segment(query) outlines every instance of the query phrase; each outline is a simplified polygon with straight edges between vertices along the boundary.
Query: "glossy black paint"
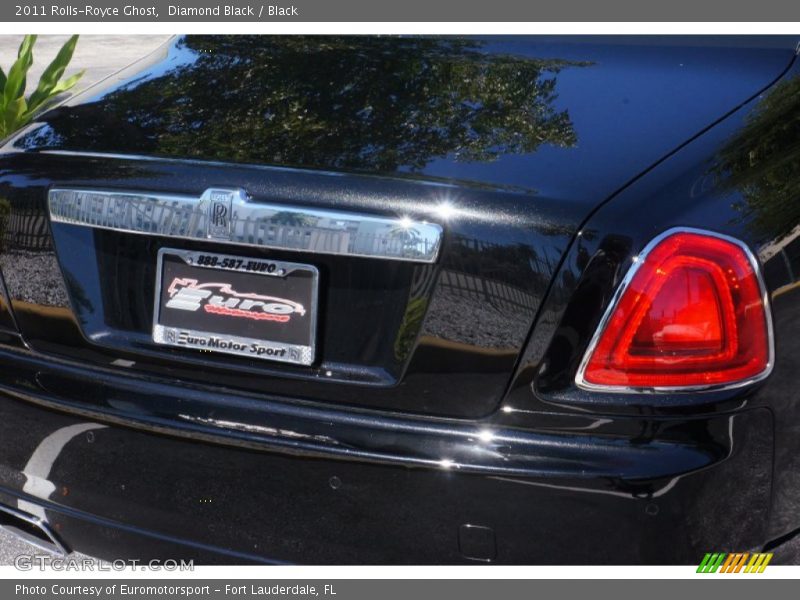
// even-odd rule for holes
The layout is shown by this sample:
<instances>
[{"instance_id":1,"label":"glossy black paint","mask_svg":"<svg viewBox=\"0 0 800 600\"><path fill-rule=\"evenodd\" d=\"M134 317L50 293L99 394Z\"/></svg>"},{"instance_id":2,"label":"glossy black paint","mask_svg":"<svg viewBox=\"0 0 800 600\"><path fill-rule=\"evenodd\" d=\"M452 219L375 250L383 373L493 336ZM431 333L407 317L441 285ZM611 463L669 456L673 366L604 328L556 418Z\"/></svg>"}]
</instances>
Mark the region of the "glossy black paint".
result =
<instances>
[{"instance_id":1,"label":"glossy black paint","mask_svg":"<svg viewBox=\"0 0 800 600\"><path fill-rule=\"evenodd\" d=\"M242 186L258 199L316 206L329 204L370 213L407 215L436 219L438 208L456 193L463 216L450 222L439 264L432 266L282 252L249 251L251 256L306 262L321 270L319 361L309 369L231 357L210 357L200 353L157 346L150 341L156 253L161 246L225 252L222 244L182 242L132 235L116 235L58 223L51 226L54 251L49 246L35 252L23 249L0 260L8 269L27 274L5 278L25 340L34 348L69 356L76 352L102 366L118 359L137 361L137 369L272 393L297 395L297 380L304 381L301 397L410 411L480 417L497 406L533 319L536 306L568 241L568 218L575 226L579 217L558 206L537 214L515 194L435 186L417 182L256 167L229 167L112 159L100 170L96 158L34 154L8 157L13 184L2 192L15 210L32 210L42 220L47 186L51 183L66 186L119 187L199 194L210 186ZM445 381L448 389L464 389L460 395L440 394ZM468 392L474 392L474 402L465 402Z\"/></svg>"},{"instance_id":2,"label":"glossy black paint","mask_svg":"<svg viewBox=\"0 0 800 600\"><path fill-rule=\"evenodd\" d=\"M74 547L101 557L190 557L215 563L275 560L317 563L464 563L458 547L458 529L464 524L490 527L496 532L499 563L687 563L696 560L698 544L752 547L761 543L769 491L768 478L752 479L770 455L769 414L764 410L734 418L732 439L728 439L729 418L706 424L710 449L716 445L727 458L711 469L674 477L652 478L639 482L613 477L582 476L574 467L584 462L575 455L560 474L533 476L463 473L457 468L414 468L361 459L348 460L299 452L268 452L255 445L240 447L214 445L196 430L188 440L160 434L158 426L144 430L115 424L76 435L66 446L50 478L57 490L45 504L49 520ZM22 400L3 401L2 433L8 439L20 437L14 433L24 426L28 436L4 451L4 464L18 470L45 436L64 428L96 423L95 419L49 411ZM31 498L7 481L0 492L0 501L7 504ZM738 524L724 530L708 520L708 513L725 509L725 521ZM641 453L650 455L650 466L665 458L649 444L642 444ZM428 450L424 428L413 437L416 452ZM720 497L718 491L734 485L741 494ZM623 464L623 456L611 451L607 461ZM534 451L530 459L547 464L546 455ZM208 556L208 546L216 547L217 555ZM730 457L723 450L733 444ZM588 443L585 457L594 452Z\"/></svg>"},{"instance_id":3,"label":"glossy black paint","mask_svg":"<svg viewBox=\"0 0 800 600\"><path fill-rule=\"evenodd\" d=\"M585 224L565 261L561 275L557 277L505 402L510 406L524 406L526 410L555 410L565 415L591 406L609 414L657 415L664 417L734 413L765 407L772 412L775 425L774 485L770 535L777 537L796 531L794 488L797 483L797 411L792 382L798 367L796 341L798 328L796 270L800 206L795 184L800 156L797 141L798 88L800 79L796 65L789 74L748 106L727 118L722 127L715 127L615 197ZM767 381L741 390L703 394L673 394L654 397L590 394L576 389L573 380L576 367L616 283L620 280L635 254L657 233L678 225L701 227L726 233L745 241L760 259L772 304L776 352L774 371Z\"/></svg>"},{"instance_id":4,"label":"glossy black paint","mask_svg":"<svg viewBox=\"0 0 800 600\"><path fill-rule=\"evenodd\" d=\"M798 529L798 418L794 398L798 331L794 240L800 230L797 66L792 39L286 38L177 39L166 55L47 115L8 144L0 157L0 193L10 210L1 262L7 290L0 336L0 503L44 512L70 546L104 557L186 556L212 562L452 563L472 559L512 563L693 563L707 551L759 548ZM55 185L200 193L211 185L245 187L256 199L434 219L446 228L443 256L434 267L284 252L267 254L320 267L323 315L319 362L309 369L155 348L149 341L155 252L170 241L46 223L46 188ZM761 385L712 394L604 395L577 390L574 370L615 287L637 252L656 234L678 224L736 235L759 254L772 298L777 354L774 374ZM493 530L496 557L463 552L464 525ZM67 438L49 472L25 462L56 433ZM176 246L224 251L223 244L181 243Z\"/></svg>"},{"instance_id":5,"label":"glossy black paint","mask_svg":"<svg viewBox=\"0 0 800 600\"><path fill-rule=\"evenodd\" d=\"M510 36L477 38L439 37L190 36L178 39L146 69L136 66L96 92L87 93L48 115L12 144L18 149L116 153L368 173L514 191L567 205L593 206L665 154L770 84L791 62L796 41L791 38L527 38Z\"/></svg>"}]
</instances>

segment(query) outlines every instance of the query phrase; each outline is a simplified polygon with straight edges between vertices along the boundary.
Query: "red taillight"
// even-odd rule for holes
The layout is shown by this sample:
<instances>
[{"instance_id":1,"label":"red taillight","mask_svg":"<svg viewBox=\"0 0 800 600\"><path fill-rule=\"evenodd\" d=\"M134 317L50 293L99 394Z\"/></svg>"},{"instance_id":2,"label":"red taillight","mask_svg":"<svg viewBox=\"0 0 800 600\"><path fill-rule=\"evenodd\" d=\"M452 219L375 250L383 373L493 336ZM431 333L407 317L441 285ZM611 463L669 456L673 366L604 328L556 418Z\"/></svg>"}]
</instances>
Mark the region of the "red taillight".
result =
<instances>
[{"instance_id":1,"label":"red taillight","mask_svg":"<svg viewBox=\"0 0 800 600\"><path fill-rule=\"evenodd\" d=\"M757 270L757 263L745 246L735 240L710 233L691 230L674 230L663 235L645 250L626 278L583 361L577 377L577 384L586 388L611 388L624 391L640 388L674 390L735 385L765 376L771 367L772 347L770 319L764 288Z\"/></svg>"}]
</instances>

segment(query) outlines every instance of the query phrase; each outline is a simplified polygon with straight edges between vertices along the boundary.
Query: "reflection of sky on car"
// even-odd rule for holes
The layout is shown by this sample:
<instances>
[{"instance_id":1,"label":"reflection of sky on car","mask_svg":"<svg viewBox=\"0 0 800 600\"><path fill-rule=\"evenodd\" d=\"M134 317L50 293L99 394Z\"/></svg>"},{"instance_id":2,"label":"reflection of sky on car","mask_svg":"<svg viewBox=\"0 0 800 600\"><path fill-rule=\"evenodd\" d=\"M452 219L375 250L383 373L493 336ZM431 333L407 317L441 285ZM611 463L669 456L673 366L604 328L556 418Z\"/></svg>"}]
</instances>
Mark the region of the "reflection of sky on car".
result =
<instances>
[{"instance_id":1,"label":"reflection of sky on car","mask_svg":"<svg viewBox=\"0 0 800 600\"><path fill-rule=\"evenodd\" d=\"M184 46L172 43L168 43L154 53L155 62L144 73L118 80L117 85L121 88L138 85L163 76L183 66L190 65L196 58L198 53ZM101 99L107 91L104 86L99 86L98 93L83 95L78 99L82 102L91 102Z\"/></svg>"},{"instance_id":2,"label":"reflection of sky on car","mask_svg":"<svg viewBox=\"0 0 800 600\"><path fill-rule=\"evenodd\" d=\"M598 202L612 193L628 174L635 174L759 91L765 84L765 70L777 76L792 58L788 51L785 65L776 61L774 50L757 51L750 48L706 48L701 52L689 47L642 45L623 55L612 45L563 44L556 45L520 43L512 41L492 41L484 49L520 56L581 61L591 57L593 65L582 68L565 68L557 74L555 110L568 110L578 139L575 146L566 149L543 143L534 155L505 154L495 162L469 163L474 179L501 181L508 185L530 187L532 179L540 196L568 200L591 184ZM426 173L439 177L460 176L464 170L448 158L436 158L425 168ZM561 158L568 153L576 163L604 161L603 169L577 169L565 175ZM625 148L632 141L638 143L635 152ZM617 140L618 148L609 147L609 139ZM709 89L710 81L715 81L713 90Z\"/></svg>"}]
</instances>

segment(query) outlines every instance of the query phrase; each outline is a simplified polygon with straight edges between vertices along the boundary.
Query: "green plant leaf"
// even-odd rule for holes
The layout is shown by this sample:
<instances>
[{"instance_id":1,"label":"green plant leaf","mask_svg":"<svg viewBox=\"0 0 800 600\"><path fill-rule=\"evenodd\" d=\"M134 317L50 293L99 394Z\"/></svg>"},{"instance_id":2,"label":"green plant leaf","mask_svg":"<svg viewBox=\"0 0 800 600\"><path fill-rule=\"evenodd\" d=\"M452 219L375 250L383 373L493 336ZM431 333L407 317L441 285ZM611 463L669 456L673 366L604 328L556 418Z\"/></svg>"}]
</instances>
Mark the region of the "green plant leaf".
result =
<instances>
[{"instance_id":1,"label":"green plant leaf","mask_svg":"<svg viewBox=\"0 0 800 600\"><path fill-rule=\"evenodd\" d=\"M22 57L25 53L31 53L34 45L38 37L37 35L25 35L20 45L18 52L18 57Z\"/></svg>"},{"instance_id":2,"label":"green plant leaf","mask_svg":"<svg viewBox=\"0 0 800 600\"><path fill-rule=\"evenodd\" d=\"M18 97L7 105L2 116L3 120L4 130L3 135L8 135L26 123L30 118L26 116L27 108L27 103L24 97Z\"/></svg>"},{"instance_id":3,"label":"green plant leaf","mask_svg":"<svg viewBox=\"0 0 800 600\"><path fill-rule=\"evenodd\" d=\"M24 35L18 50L18 58L25 57L30 62L29 67L33 62L33 48L38 38L38 35ZM25 75L22 80L21 89L21 95L27 87L27 79ZM27 69L26 74L27 76Z\"/></svg>"},{"instance_id":4,"label":"green plant leaf","mask_svg":"<svg viewBox=\"0 0 800 600\"><path fill-rule=\"evenodd\" d=\"M6 75L1 66L0 69L0 93L1 95L5 87L7 79Z\"/></svg>"},{"instance_id":5,"label":"green plant leaf","mask_svg":"<svg viewBox=\"0 0 800 600\"><path fill-rule=\"evenodd\" d=\"M36 36L26 36L20 47L20 55L12 66L7 76L7 80L3 92L3 104L6 111L15 100L23 96L25 88L27 73L33 63L32 50Z\"/></svg>"},{"instance_id":6,"label":"green plant leaf","mask_svg":"<svg viewBox=\"0 0 800 600\"><path fill-rule=\"evenodd\" d=\"M54 96L68 90L72 88L84 74L86 70L81 70L81 71L60 82L55 86L51 92L51 96Z\"/></svg>"},{"instance_id":7,"label":"green plant leaf","mask_svg":"<svg viewBox=\"0 0 800 600\"><path fill-rule=\"evenodd\" d=\"M32 119L35 113L47 109L49 104L60 94L70 89L75 85L85 72L83 70L78 73L58 83L50 92L47 98L36 107L28 106L28 112L25 116L27 121Z\"/></svg>"},{"instance_id":8,"label":"green plant leaf","mask_svg":"<svg viewBox=\"0 0 800 600\"><path fill-rule=\"evenodd\" d=\"M74 34L61 48L56 56L50 64L45 70L40 78L37 88L31 95L28 100L28 110L33 112L51 96L75 85L80 76L68 87L55 91L59 81L72 58L79 36Z\"/></svg>"}]
</instances>

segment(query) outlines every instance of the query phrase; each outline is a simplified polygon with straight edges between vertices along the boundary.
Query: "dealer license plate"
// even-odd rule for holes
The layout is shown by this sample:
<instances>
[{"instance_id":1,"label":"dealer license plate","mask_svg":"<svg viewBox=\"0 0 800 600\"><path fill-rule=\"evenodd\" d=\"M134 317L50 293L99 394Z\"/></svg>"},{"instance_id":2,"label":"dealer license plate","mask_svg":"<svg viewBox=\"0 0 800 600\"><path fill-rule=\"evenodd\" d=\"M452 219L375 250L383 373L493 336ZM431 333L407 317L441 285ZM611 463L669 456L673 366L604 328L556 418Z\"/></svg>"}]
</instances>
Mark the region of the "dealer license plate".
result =
<instances>
[{"instance_id":1,"label":"dealer license plate","mask_svg":"<svg viewBox=\"0 0 800 600\"><path fill-rule=\"evenodd\" d=\"M317 314L318 270L312 265L215 253L163 248L158 253L156 292L152 338L158 344L305 365L313 363L315 356L315 341Z\"/></svg>"}]
</instances>

